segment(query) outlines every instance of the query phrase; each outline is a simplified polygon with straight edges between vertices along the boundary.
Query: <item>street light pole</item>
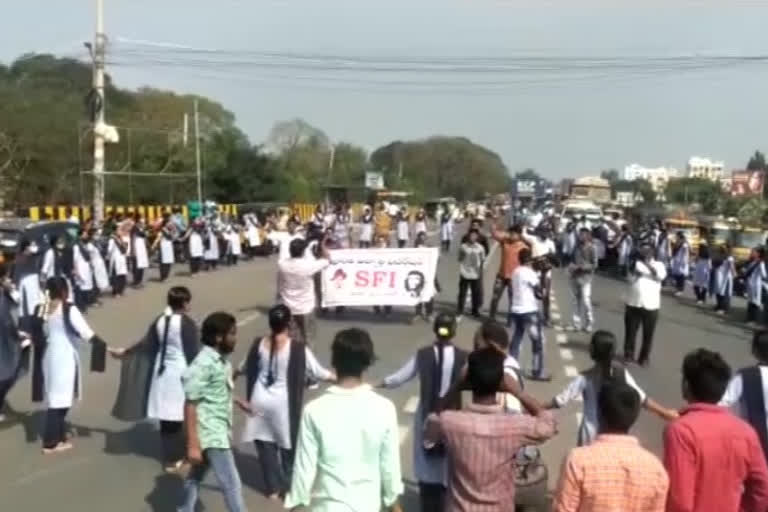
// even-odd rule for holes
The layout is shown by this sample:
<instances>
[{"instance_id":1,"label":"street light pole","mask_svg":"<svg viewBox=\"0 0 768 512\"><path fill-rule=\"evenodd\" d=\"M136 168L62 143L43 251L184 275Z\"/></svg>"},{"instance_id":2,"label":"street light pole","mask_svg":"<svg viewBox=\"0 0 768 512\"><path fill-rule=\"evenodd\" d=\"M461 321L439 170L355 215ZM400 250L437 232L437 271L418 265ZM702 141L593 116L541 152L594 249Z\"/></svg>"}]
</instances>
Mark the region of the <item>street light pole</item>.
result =
<instances>
[{"instance_id":1,"label":"street light pole","mask_svg":"<svg viewBox=\"0 0 768 512\"><path fill-rule=\"evenodd\" d=\"M104 216L105 184L104 174L105 170L105 134L104 130L105 120L105 64L106 36L104 32L104 0L96 0L96 27L93 48L93 87L95 94L93 101L95 102L94 131L93 174L93 218L96 223L102 223Z\"/></svg>"}]
</instances>

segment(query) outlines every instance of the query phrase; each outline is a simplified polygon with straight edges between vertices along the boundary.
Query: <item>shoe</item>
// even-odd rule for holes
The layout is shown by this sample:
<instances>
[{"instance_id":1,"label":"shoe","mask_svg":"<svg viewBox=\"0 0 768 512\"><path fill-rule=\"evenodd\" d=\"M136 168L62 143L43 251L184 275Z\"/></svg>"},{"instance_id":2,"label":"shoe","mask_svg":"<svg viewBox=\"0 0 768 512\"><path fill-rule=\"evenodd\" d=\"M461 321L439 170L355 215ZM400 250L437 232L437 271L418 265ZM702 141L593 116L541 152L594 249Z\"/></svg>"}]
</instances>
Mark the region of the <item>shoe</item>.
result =
<instances>
[{"instance_id":1,"label":"shoe","mask_svg":"<svg viewBox=\"0 0 768 512\"><path fill-rule=\"evenodd\" d=\"M625 355L622 360L622 361L625 366L629 366L637 363L633 356L631 356Z\"/></svg>"},{"instance_id":2,"label":"shoe","mask_svg":"<svg viewBox=\"0 0 768 512\"><path fill-rule=\"evenodd\" d=\"M312 382L307 385L307 389L311 390L315 390L319 389L320 386L318 382Z\"/></svg>"},{"instance_id":3,"label":"shoe","mask_svg":"<svg viewBox=\"0 0 768 512\"><path fill-rule=\"evenodd\" d=\"M725 315L725 311L721 310L717 310L717 314L722 316Z\"/></svg>"},{"instance_id":4,"label":"shoe","mask_svg":"<svg viewBox=\"0 0 768 512\"><path fill-rule=\"evenodd\" d=\"M552 380L552 376L548 374L542 372L540 373L535 373L529 372L527 376L526 376L529 380L541 382L549 382Z\"/></svg>"},{"instance_id":5,"label":"shoe","mask_svg":"<svg viewBox=\"0 0 768 512\"><path fill-rule=\"evenodd\" d=\"M456 318L456 322L459 323L461 323L463 319L463 314L457 314Z\"/></svg>"},{"instance_id":6,"label":"shoe","mask_svg":"<svg viewBox=\"0 0 768 512\"><path fill-rule=\"evenodd\" d=\"M645 359L646 360L640 360L638 361L638 365L643 368L647 368L649 365L649 360Z\"/></svg>"},{"instance_id":7,"label":"shoe","mask_svg":"<svg viewBox=\"0 0 768 512\"><path fill-rule=\"evenodd\" d=\"M679 297L683 294L681 293L683 292L678 291L674 292L673 296L678 297Z\"/></svg>"},{"instance_id":8,"label":"shoe","mask_svg":"<svg viewBox=\"0 0 768 512\"><path fill-rule=\"evenodd\" d=\"M42 452L44 455L48 455L66 451L72 449L73 445L68 442L60 442L52 448L43 448Z\"/></svg>"},{"instance_id":9,"label":"shoe","mask_svg":"<svg viewBox=\"0 0 768 512\"><path fill-rule=\"evenodd\" d=\"M165 473L172 474L178 474L184 468L185 464L185 460L182 459L173 463L167 464L164 468Z\"/></svg>"},{"instance_id":10,"label":"shoe","mask_svg":"<svg viewBox=\"0 0 768 512\"><path fill-rule=\"evenodd\" d=\"M581 327L574 324L571 324L564 327L565 331L573 332L582 330L581 329Z\"/></svg>"},{"instance_id":11,"label":"shoe","mask_svg":"<svg viewBox=\"0 0 768 512\"><path fill-rule=\"evenodd\" d=\"M699 306L703 305L703 301L699 300L697 300L696 304Z\"/></svg>"},{"instance_id":12,"label":"shoe","mask_svg":"<svg viewBox=\"0 0 768 512\"><path fill-rule=\"evenodd\" d=\"M593 326L589 325L584 327L583 332L588 333L592 333L594 329L593 330Z\"/></svg>"},{"instance_id":13,"label":"shoe","mask_svg":"<svg viewBox=\"0 0 768 512\"><path fill-rule=\"evenodd\" d=\"M3 414L0 414L0 423L2 423L6 421L7 420L7 416Z\"/></svg>"}]
</instances>

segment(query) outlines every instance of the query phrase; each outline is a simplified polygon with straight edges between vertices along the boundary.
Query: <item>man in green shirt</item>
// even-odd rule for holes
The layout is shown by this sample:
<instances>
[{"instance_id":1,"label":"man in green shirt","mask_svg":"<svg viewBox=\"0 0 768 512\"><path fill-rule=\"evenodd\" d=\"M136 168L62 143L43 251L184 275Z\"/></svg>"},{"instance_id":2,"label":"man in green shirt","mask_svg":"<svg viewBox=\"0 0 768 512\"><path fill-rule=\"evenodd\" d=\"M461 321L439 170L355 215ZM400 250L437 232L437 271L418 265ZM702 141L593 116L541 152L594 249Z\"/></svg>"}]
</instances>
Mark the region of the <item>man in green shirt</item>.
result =
<instances>
[{"instance_id":1,"label":"man in green shirt","mask_svg":"<svg viewBox=\"0 0 768 512\"><path fill-rule=\"evenodd\" d=\"M308 509L313 512L380 512L382 506L393 512L399 512L398 498L403 490L399 454L399 431L395 407L391 401L374 392L371 386L362 382L362 374L374 361L373 344L367 331L352 328L338 332L332 346L332 363L337 375L337 385L329 388L325 394L314 400L305 407L302 416L291 489L285 500L285 508L296 510Z\"/></svg>"},{"instance_id":2,"label":"man in green shirt","mask_svg":"<svg viewBox=\"0 0 768 512\"><path fill-rule=\"evenodd\" d=\"M193 466L184 484L184 501L178 512L193 512L198 498L199 487L209 468L213 469L223 491L228 512L246 512L242 494L242 486L231 448L231 438L233 391L232 368L227 356L233 351L236 343L236 319L228 313L216 312L208 316L203 322L201 332L203 347L182 376L186 396L185 421L187 432L187 459ZM235 401L247 412L248 404L240 400Z\"/></svg>"}]
</instances>

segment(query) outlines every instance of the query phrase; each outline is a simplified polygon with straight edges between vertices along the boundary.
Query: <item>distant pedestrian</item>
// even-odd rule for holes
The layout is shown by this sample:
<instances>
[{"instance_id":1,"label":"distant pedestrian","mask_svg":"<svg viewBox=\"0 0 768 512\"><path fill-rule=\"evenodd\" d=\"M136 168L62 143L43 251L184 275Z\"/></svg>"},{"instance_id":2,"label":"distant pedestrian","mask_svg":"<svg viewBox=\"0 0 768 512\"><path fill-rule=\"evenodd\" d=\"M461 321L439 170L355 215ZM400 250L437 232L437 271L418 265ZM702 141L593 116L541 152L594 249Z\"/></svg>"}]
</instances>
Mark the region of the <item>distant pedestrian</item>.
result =
<instances>
[{"instance_id":1,"label":"distant pedestrian","mask_svg":"<svg viewBox=\"0 0 768 512\"><path fill-rule=\"evenodd\" d=\"M571 292L573 299L573 319L572 330L579 330L583 329L587 332L592 332L594 324L594 317L592 301L592 282L594 273L597 267L597 254L591 240L591 235L589 229L583 228L579 232L579 241L572 254L571 261L568 267Z\"/></svg>"},{"instance_id":2,"label":"distant pedestrian","mask_svg":"<svg viewBox=\"0 0 768 512\"><path fill-rule=\"evenodd\" d=\"M523 248L527 247L525 243L521 238L521 228L517 225L510 227L508 231L503 231L497 227L492 228L492 237L499 245L501 253L499 270L495 280L493 288L489 314L491 319L495 319L497 314L498 307L501 297L505 290L507 291L508 305L508 312L513 300L513 291L511 283L512 276L515 270L519 265L519 253Z\"/></svg>"},{"instance_id":3,"label":"distant pedestrian","mask_svg":"<svg viewBox=\"0 0 768 512\"><path fill-rule=\"evenodd\" d=\"M697 305L704 305L706 302L711 280L712 266L709 247L703 242L699 247L697 256L693 271L692 281Z\"/></svg>"},{"instance_id":4,"label":"distant pedestrian","mask_svg":"<svg viewBox=\"0 0 768 512\"><path fill-rule=\"evenodd\" d=\"M677 233L677 237L671 261L671 267L670 271L675 281L675 296L681 296L685 288L685 283L689 275L690 271L689 265L690 261L690 245L687 240L683 231Z\"/></svg>"},{"instance_id":5,"label":"distant pedestrian","mask_svg":"<svg viewBox=\"0 0 768 512\"><path fill-rule=\"evenodd\" d=\"M625 330L624 353L625 363L635 362L635 342L638 331L642 325L642 344L638 361L642 365L647 365L649 360L661 302L661 290L666 274L666 269L663 264L653 258L653 249L649 246L642 246L639 251L639 255L636 259L630 273L624 318Z\"/></svg>"},{"instance_id":6,"label":"distant pedestrian","mask_svg":"<svg viewBox=\"0 0 768 512\"><path fill-rule=\"evenodd\" d=\"M443 252L449 252L451 248L451 244L454 236L454 222L453 213L449 208L447 204L443 204L442 213L440 217L440 235Z\"/></svg>"},{"instance_id":7,"label":"distant pedestrian","mask_svg":"<svg viewBox=\"0 0 768 512\"><path fill-rule=\"evenodd\" d=\"M407 247L410 237L410 223L407 209L403 208L397 213L396 224L396 232L398 244L398 248L403 248Z\"/></svg>"},{"instance_id":8,"label":"distant pedestrian","mask_svg":"<svg viewBox=\"0 0 768 512\"><path fill-rule=\"evenodd\" d=\"M728 365L719 354L705 349L699 349L688 354L682 363L682 393L689 405L680 412L680 418L668 425L664 434L664 461L670 480L666 512L728 512L768 510L768 468L759 438L751 426L718 404L727 388L731 373Z\"/></svg>"},{"instance_id":9,"label":"distant pedestrian","mask_svg":"<svg viewBox=\"0 0 768 512\"><path fill-rule=\"evenodd\" d=\"M359 221L360 225L359 246L361 248L369 248L373 240L374 226L373 224L374 218L370 205L364 205L362 214Z\"/></svg>"},{"instance_id":10,"label":"distant pedestrian","mask_svg":"<svg viewBox=\"0 0 768 512\"><path fill-rule=\"evenodd\" d=\"M481 281L483 277L483 267L486 256L486 251L479 242L479 233L476 229L472 229L468 234L468 238L460 245L458 257L459 261L459 286L457 304L457 315L459 318L463 315L467 292L469 291L471 298L471 313L473 317L479 317L482 298L481 293Z\"/></svg>"},{"instance_id":11,"label":"distant pedestrian","mask_svg":"<svg viewBox=\"0 0 768 512\"><path fill-rule=\"evenodd\" d=\"M549 408L562 408L572 401L581 397L583 402L583 414L581 423L579 427L577 442L578 446L588 445L595 439L600 429L598 410L598 393L605 383L613 380L623 382L632 387L638 393L642 406L649 411L666 420L672 420L677 416L675 412L665 408L647 396L645 392L639 387L630 373L624 366L613 363L616 349L616 340L614 334L608 331L599 330L592 335L590 346L590 356L595 365L583 371L566 386L549 404Z\"/></svg>"},{"instance_id":12,"label":"distant pedestrian","mask_svg":"<svg viewBox=\"0 0 768 512\"><path fill-rule=\"evenodd\" d=\"M718 249L716 258L713 261L712 284L712 292L716 299L715 312L722 315L726 314L730 309L731 298L733 293L733 286L735 273L735 266L733 258L730 254L730 248L727 243Z\"/></svg>"},{"instance_id":13,"label":"distant pedestrian","mask_svg":"<svg viewBox=\"0 0 768 512\"><path fill-rule=\"evenodd\" d=\"M765 282L768 277L765 264L763 260L765 256L765 250L761 247L756 247L751 250L749 262L743 271L743 277L746 284L746 294L747 304L746 321L748 325L754 326L760 317L760 312L762 308Z\"/></svg>"},{"instance_id":14,"label":"distant pedestrian","mask_svg":"<svg viewBox=\"0 0 768 512\"><path fill-rule=\"evenodd\" d=\"M553 508L554 512L603 512L607 511L636 512L664 512L669 481L664 467L655 455L640 446L638 439L628 434L640 413L641 399L636 390L623 381L607 381L600 389L598 395L599 434L592 444L571 450L561 467L560 480Z\"/></svg>"}]
</instances>

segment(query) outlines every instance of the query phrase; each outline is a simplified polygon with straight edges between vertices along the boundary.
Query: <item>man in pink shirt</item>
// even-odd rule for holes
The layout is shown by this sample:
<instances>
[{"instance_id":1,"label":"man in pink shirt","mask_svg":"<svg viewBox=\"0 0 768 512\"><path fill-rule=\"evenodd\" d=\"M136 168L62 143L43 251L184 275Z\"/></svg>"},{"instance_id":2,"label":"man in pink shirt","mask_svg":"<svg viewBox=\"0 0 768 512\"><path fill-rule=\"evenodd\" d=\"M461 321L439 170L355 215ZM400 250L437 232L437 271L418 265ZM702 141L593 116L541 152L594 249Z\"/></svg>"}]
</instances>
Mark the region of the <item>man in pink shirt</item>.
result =
<instances>
[{"instance_id":1,"label":"man in pink shirt","mask_svg":"<svg viewBox=\"0 0 768 512\"><path fill-rule=\"evenodd\" d=\"M689 405L681 411L680 417L668 426L664 435L664 461L670 480L667 512L762 512L768 510L768 470L759 440L753 428L718 404L727 386L731 375L731 369L718 353L700 349L686 355L682 368L682 393Z\"/></svg>"}]
</instances>

